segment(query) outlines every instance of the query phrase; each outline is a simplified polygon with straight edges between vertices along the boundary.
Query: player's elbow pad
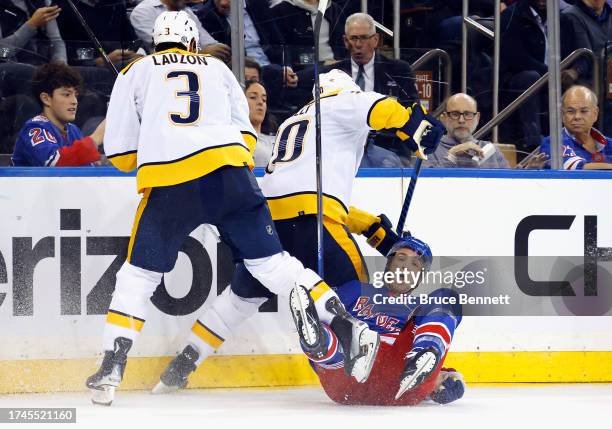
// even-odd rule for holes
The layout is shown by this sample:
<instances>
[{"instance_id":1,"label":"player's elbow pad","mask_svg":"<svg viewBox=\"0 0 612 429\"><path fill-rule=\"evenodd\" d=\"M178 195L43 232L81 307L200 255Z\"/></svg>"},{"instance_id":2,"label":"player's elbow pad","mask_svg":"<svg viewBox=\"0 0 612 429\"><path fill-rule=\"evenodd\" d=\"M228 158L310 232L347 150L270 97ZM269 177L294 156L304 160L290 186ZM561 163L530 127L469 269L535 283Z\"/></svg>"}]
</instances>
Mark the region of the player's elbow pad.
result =
<instances>
[{"instance_id":1,"label":"player's elbow pad","mask_svg":"<svg viewBox=\"0 0 612 429\"><path fill-rule=\"evenodd\" d=\"M394 244L398 241L399 237L393 230L390 220L383 214L379 215L380 222L374 224L363 234L367 239L367 243L378 251L384 256L386 256Z\"/></svg>"},{"instance_id":2,"label":"player's elbow pad","mask_svg":"<svg viewBox=\"0 0 612 429\"><path fill-rule=\"evenodd\" d=\"M100 156L96 146L90 137L86 137L82 139L74 141L72 145L63 147L59 149L60 158L55 166L83 166L99 160Z\"/></svg>"},{"instance_id":3,"label":"player's elbow pad","mask_svg":"<svg viewBox=\"0 0 612 429\"><path fill-rule=\"evenodd\" d=\"M368 119L368 125L375 130L378 130L392 128L400 128L409 120L410 114L410 110L404 107L394 99L390 98L384 98L374 104L370 112Z\"/></svg>"}]
</instances>

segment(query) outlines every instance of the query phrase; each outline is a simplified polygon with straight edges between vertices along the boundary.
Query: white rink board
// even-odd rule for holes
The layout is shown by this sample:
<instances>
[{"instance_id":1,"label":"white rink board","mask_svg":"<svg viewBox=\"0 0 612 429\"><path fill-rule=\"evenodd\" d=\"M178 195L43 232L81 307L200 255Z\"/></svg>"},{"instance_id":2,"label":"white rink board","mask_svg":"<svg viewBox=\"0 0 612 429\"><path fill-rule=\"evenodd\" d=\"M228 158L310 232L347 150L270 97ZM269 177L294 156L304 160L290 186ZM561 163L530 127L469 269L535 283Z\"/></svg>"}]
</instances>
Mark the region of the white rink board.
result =
<instances>
[{"instance_id":1,"label":"white rink board","mask_svg":"<svg viewBox=\"0 0 612 429\"><path fill-rule=\"evenodd\" d=\"M0 342L11 347L0 347L0 359L85 358L100 352L104 315L86 315L87 296L115 257L87 254L87 240L96 237L129 237L138 200L133 177L0 177L0 252L5 266L6 283L0 271L0 300L5 295L0 307ZM583 255L583 219L585 215L598 216L598 246L612 248L612 200L601 196L612 195L612 180L576 179L433 178L423 176L419 181L407 223L408 229L429 243L436 255L513 255L516 225L529 215L575 215L576 219L568 231L536 231L530 235L530 255ZM479 317L465 319L453 344L454 351L521 351L612 350L612 319L607 317ZM241 328L236 337L221 348L220 354L272 354L299 353L296 337L291 331L292 322L284 304L279 303L280 313L258 314ZM164 314L152 305L142 336L134 350L134 356L156 356L173 354L180 346L198 312L179 317ZM14 265L19 266L14 254L15 238L31 237L34 246L46 237L52 237L54 256L40 261L34 270L32 315L14 315ZM376 214L385 213L396 223L408 179L392 178L357 178L352 204ZM62 315L60 308L61 237L81 238L81 314ZM176 268L167 278L168 293L177 298L187 293L192 280L191 263L181 252ZM207 229L200 228L191 235L204 245L212 266L212 291L216 288L216 241ZM81 221L80 230L60 230L60 209L79 209ZM377 254L359 239L364 255ZM205 305L209 304L214 293L210 293Z\"/></svg>"}]
</instances>

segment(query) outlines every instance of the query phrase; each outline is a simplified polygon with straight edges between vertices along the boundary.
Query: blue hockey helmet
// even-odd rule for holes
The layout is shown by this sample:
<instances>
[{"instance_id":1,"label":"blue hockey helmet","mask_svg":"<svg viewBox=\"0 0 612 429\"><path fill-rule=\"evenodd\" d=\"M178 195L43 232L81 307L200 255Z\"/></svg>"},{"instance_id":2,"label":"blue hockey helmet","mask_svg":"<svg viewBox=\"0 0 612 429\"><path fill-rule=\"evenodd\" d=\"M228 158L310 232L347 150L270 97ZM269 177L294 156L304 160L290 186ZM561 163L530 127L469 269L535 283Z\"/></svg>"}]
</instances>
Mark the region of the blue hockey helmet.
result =
<instances>
[{"instance_id":1,"label":"blue hockey helmet","mask_svg":"<svg viewBox=\"0 0 612 429\"><path fill-rule=\"evenodd\" d=\"M420 257L425 271L428 271L432 265L433 257L430 247L424 242L410 235L411 234L407 234L401 238L392 246L387 255L387 259L388 258L392 257L399 249L404 248L408 248L414 251Z\"/></svg>"}]
</instances>

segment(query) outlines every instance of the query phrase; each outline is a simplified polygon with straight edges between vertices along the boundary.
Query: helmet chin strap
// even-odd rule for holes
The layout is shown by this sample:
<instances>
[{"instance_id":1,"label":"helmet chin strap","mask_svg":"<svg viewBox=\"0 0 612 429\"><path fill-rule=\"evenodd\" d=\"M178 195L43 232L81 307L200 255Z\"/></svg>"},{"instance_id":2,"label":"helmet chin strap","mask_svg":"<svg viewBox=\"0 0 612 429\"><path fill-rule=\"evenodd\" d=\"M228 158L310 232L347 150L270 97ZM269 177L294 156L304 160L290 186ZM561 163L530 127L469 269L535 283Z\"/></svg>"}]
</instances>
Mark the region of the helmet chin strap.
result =
<instances>
[{"instance_id":1,"label":"helmet chin strap","mask_svg":"<svg viewBox=\"0 0 612 429\"><path fill-rule=\"evenodd\" d=\"M197 45L195 39L192 39L189 45L188 51L193 53L197 53Z\"/></svg>"}]
</instances>

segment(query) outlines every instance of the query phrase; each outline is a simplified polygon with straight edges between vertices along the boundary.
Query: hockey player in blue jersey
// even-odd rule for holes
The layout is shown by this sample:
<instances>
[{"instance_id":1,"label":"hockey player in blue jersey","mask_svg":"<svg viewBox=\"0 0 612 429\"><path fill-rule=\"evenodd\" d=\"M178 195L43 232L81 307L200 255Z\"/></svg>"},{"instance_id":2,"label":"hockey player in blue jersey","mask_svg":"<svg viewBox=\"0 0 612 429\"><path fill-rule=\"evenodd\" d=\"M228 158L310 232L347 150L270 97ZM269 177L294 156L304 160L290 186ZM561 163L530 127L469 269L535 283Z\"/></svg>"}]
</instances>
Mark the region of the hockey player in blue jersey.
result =
<instances>
[{"instance_id":1,"label":"hockey player in blue jersey","mask_svg":"<svg viewBox=\"0 0 612 429\"><path fill-rule=\"evenodd\" d=\"M345 284L337 289L337 294L348 311L356 318L365 322L380 335L381 343L373 368L367 381L361 384L347 376L344 370L344 352L350 345L344 343L334 334L341 328L320 323L311 300L302 289L296 288L290 297L290 305L300 336L300 342L329 397L337 403L361 405L415 405L427 398L442 404L461 398L465 387L460 374L453 370L442 369L442 365L456 329L461 320L461 309L455 292L447 288L437 289L428 296L432 298L423 306L416 299L411 303L408 298L416 285L407 274L403 279L396 275L382 287L353 281ZM428 245L414 237L408 236L397 241L389 252L385 273L426 273L432 262L432 255ZM455 298L455 304L437 303L452 301L448 298Z\"/></svg>"},{"instance_id":2,"label":"hockey player in blue jersey","mask_svg":"<svg viewBox=\"0 0 612 429\"><path fill-rule=\"evenodd\" d=\"M37 70L33 78L32 86L35 99L40 103L42 110L40 114L27 121L19 133L12 157L12 165L17 166L79 166L90 165L101 158L97 148L102 143L105 129L105 120L100 124L92 135L84 137L79 127L72 123L75 119L78 105L77 97L79 89L82 85L82 77L67 65L62 63L50 63L42 66Z\"/></svg>"},{"instance_id":3,"label":"hockey player in blue jersey","mask_svg":"<svg viewBox=\"0 0 612 429\"><path fill-rule=\"evenodd\" d=\"M443 369L442 365L455 331L461 320L461 309L459 305L408 305L400 300L416 286L409 281L388 282L382 288L355 280L344 283L336 289L338 297L351 316L368 324L369 328L379 333L381 343L368 379L362 384L350 376L349 361L343 353L352 347L335 334L347 328L337 320L329 325L319 323L314 306L303 288L295 288L291 295L290 301L302 346L329 397L336 402L344 404L385 405L414 405L427 398L443 405L463 397L465 387L461 374L451 369ZM198 335L205 331L197 322L185 348L164 371L153 393L164 393L187 386L187 378L210 353L206 353L204 358L199 357L205 345ZM411 236L399 239L389 246L386 273L408 270L413 273L425 273L433 262L429 245ZM213 306L204 322L210 323L223 314L231 323L223 326L225 336L246 319L246 306L224 306ZM438 289L429 296L447 298L457 296L451 289ZM225 341L215 334L207 334L207 340L218 347ZM227 313L237 313L230 320ZM392 229L386 228L388 233L393 234ZM350 354L359 354L354 349Z\"/></svg>"}]
</instances>

